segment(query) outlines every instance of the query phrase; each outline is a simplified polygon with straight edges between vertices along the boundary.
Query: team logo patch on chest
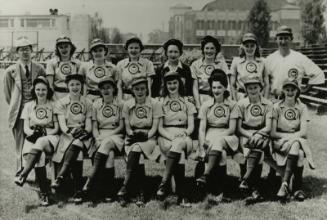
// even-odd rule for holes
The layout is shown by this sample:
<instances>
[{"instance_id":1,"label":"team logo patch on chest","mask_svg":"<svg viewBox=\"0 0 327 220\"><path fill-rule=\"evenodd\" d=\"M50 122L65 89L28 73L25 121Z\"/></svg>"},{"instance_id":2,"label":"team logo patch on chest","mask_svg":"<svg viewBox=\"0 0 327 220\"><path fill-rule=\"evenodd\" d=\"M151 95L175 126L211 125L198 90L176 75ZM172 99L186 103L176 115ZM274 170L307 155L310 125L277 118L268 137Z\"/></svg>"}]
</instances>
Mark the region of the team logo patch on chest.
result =
<instances>
[{"instance_id":1,"label":"team logo patch on chest","mask_svg":"<svg viewBox=\"0 0 327 220\"><path fill-rule=\"evenodd\" d=\"M46 118L47 116L47 112L45 108L38 108L36 111L36 118L41 120Z\"/></svg>"},{"instance_id":2,"label":"team logo patch on chest","mask_svg":"<svg viewBox=\"0 0 327 220\"><path fill-rule=\"evenodd\" d=\"M299 74L297 69L293 68L289 70L288 73L288 77L292 79L297 79L298 78L298 74Z\"/></svg>"},{"instance_id":3,"label":"team logo patch on chest","mask_svg":"<svg viewBox=\"0 0 327 220\"><path fill-rule=\"evenodd\" d=\"M177 112L181 110L181 104L177 101L172 101L170 104L170 108L173 112Z\"/></svg>"},{"instance_id":4,"label":"team logo patch on chest","mask_svg":"<svg viewBox=\"0 0 327 220\"><path fill-rule=\"evenodd\" d=\"M141 72L139 70L139 66L137 64L133 63L129 65L128 68L129 73L134 74L139 73L137 72Z\"/></svg>"},{"instance_id":5,"label":"team logo patch on chest","mask_svg":"<svg viewBox=\"0 0 327 220\"><path fill-rule=\"evenodd\" d=\"M66 63L67 64L62 64L60 68L61 73L65 75L68 75L72 73L72 69L71 65Z\"/></svg>"},{"instance_id":6,"label":"team logo patch on chest","mask_svg":"<svg viewBox=\"0 0 327 220\"><path fill-rule=\"evenodd\" d=\"M105 106L102 111L102 113L104 117L109 118L114 115L114 112L111 106Z\"/></svg>"},{"instance_id":7,"label":"team logo patch on chest","mask_svg":"<svg viewBox=\"0 0 327 220\"><path fill-rule=\"evenodd\" d=\"M76 115L82 113L82 105L78 103L73 103L70 108L70 111L74 114Z\"/></svg>"},{"instance_id":8,"label":"team logo patch on chest","mask_svg":"<svg viewBox=\"0 0 327 220\"><path fill-rule=\"evenodd\" d=\"M257 65L256 64L252 62L248 62L246 65L246 70L250 73L257 73Z\"/></svg>"},{"instance_id":9,"label":"team logo patch on chest","mask_svg":"<svg viewBox=\"0 0 327 220\"><path fill-rule=\"evenodd\" d=\"M218 118L225 117L226 116L225 111L225 109L223 107L219 106L217 106L214 110L214 115Z\"/></svg>"},{"instance_id":10,"label":"team logo patch on chest","mask_svg":"<svg viewBox=\"0 0 327 220\"><path fill-rule=\"evenodd\" d=\"M284 116L287 120L295 120L296 118L296 113L293 109L289 109L285 111Z\"/></svg>"},{"instance_id":11,"label":"team logo patch on chest","mask_svg":"<svg viewBox=\"0 0 327 220\"><path fill-rule=\"evenodd\" d=\"M253 105L250 110L250 112L252 116L257 117L261 115L262 115L262 110L260 106L258 105Z\"/></svg>"},{"instance_id":12,"label":"team logo patch on chest","mask_svg":"<svg viewBox=\"0 0 327 220\"><path fill-rule=\"evenodd\" d=\"M137 117L138 118L140 119L147 118L147 112L146 108L142 107L139 107L135 109L135 113Z\"/></svg>"},{"instance_id":13,"label":"team logo patch on chest","mask_svg":"<svg viewBox=\"0 0 327 220\"><path fill-rule=\"evenodd\" d=\"M98 67L94 69L94 74L97 78L101 78L105 76L105 69L102 67Z\"/></svg>"},{"instance_id":14,"label":"team logo patch on chest","mask_svg":"<svg viewBox=\"0 0 327 220\"><path fill-rule=\"evenodd\" d=\"M212 72L215 68L213 65L209 65L205 67L205 73L210 76Z\"/></svg>"}]
</instances>

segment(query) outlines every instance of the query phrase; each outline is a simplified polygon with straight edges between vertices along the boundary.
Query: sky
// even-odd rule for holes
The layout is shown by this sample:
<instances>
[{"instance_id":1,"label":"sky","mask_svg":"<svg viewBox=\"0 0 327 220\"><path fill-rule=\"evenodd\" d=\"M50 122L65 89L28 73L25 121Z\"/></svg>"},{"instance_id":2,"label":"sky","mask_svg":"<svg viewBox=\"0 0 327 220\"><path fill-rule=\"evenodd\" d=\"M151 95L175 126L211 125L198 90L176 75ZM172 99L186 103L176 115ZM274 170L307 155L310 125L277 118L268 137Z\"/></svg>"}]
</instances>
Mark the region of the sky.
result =
<instances>
[{"instance_id":1,"label":"sky","mask_svg":"<svg viewBox=\"0 0 327 220\"><path fill-rule=\"evenodd\" d=\"M59 14L72 14L70 15L85 13L92 15L94 15L97 11L103 19L105 27L117 27L124 33L131 32L137 34L142 34L143 38L147 40L147 34L155 29L162 29L166 31L168 30L169 13L169 7L181 3L190 6L195 10L200 10L204 5L213 0L0 0L0 14L5 15L20 14L24 14L27 12L31 14L48 14L50 8L56 8L59 10Z\"/></svg>"}]
</instances>

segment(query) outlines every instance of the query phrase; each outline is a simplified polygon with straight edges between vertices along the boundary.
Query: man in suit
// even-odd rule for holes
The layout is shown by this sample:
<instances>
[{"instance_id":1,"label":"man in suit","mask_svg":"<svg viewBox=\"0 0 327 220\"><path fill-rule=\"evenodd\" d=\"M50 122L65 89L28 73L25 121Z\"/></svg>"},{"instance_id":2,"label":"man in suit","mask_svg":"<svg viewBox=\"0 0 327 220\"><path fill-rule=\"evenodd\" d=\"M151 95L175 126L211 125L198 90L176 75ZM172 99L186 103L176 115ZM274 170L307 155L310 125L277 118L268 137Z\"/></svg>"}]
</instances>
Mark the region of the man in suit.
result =
<instances>
[{"instance_id":1,"label":"man in suit","mask_svg":"<svg viewBox=\"0 0 327 220\"><path fill-rule=\"evenodd\" d=\"M12 130L15 141L16 147L16 167L17 171L16 176L21 171L22 167L22 158L21 154L24 140L25 136L24 131L23 119L20 118L21 114L24 104L32 100L31 92L33 80L38 77L37 76L41 75L45 76L45 70L41 65L36 63L31 60L31 56L33 48L32 44L27 37L19 37L16 42L16 51L19 57L18 62L10 66L5 70L4 79L4 92L6 101L9 105L9 126Z\"/></svg>"}]
</instances>

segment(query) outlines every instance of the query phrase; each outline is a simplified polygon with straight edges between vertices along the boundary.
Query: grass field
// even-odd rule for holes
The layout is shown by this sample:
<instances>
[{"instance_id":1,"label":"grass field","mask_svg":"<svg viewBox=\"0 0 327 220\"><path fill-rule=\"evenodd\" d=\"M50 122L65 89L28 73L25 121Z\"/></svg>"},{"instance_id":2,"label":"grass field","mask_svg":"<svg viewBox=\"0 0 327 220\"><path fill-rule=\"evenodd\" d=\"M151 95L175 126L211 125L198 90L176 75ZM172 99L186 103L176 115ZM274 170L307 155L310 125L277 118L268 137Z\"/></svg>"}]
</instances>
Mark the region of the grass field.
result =
<instances>
[{"instance_id":1,"label":"grass field","mask_svg":"<svg viewBox=\"0 0 327 220\"><path fill-rule=\"evenodd\" d=\"M237 185L237 179L238 169L233 161L229 161L228 171L231 178L231 193L236 196L232 203L226 204L220 204L212 206L207 200L202 202L193 204L193 208L182 208L174 205L173 198L171 202L158 202L152 198L160 181L160 176L163 172L163 165L152 163L146 163L146 171L148 176L147 191L150 196L149 200L144 208L139 208L132 203L125 208L120 207L117 202L109 204L102 203L98 204L94 204L87 202L80 205L75 205L66 201L58 201L54 204L45 208L38 206L38 200L37 193L26 185L22 188L16 187L13 182L14 166L14 156L13 139L8 128L7 119L7 106L5 103L3 93L1 91L0 95L0 119L1 123L0 130L0 220L23 219L31 219L35 220L40 219L67 219L71 220L76 219L172 219L261 219L327 219L327 139L325 135L327 134L327 116L318 116L311 112L311 121L309 131L309 135L317 168L314 172L306 166L304 174L304 189L308 194L309 198L303 202L292 202L285 204L272 201L268 201L249 206L245 206L244 201L237 196L237 192L233 192ZM118 184L122 180L124 164L122 161L117 161L117 170ZM191 186L193 181L191 177L195 163L191 161L187 167L188 185ZM90 166L89 161L86 162L84 175L88 175ZM0 90L3 91L2 79L0 85ZM188 187L190 190L189 194L192 195L192 187ZM268 169L264 169L265 176Z\"/></svg>"}]
</instances>

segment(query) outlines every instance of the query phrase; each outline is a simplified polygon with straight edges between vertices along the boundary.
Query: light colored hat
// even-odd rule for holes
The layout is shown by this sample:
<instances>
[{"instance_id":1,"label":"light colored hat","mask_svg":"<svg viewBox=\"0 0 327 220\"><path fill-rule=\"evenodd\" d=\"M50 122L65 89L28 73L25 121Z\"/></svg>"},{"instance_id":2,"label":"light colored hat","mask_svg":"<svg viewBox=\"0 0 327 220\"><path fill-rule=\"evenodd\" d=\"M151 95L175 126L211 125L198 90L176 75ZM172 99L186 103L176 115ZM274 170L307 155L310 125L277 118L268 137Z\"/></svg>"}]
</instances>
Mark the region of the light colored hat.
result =
<instances>
[{"instance_id":1,"label":"light colored hat","mask_svg":"<svg viewBox=\"0 0 327 220\"><path fill-rule=\"evenodd\" d=\"M180 74L176 72L169 72L164 75L164 79L171 78L176 78L180 77Z\"/></svg>"},{"instance_id":2,"label":"light colored hat","mask_svg":"<svg viewBox=\"0 0 327 220\"><path fill-rule=\"evenodd\" d=\"M285 25L281 25L283 26L278 27L277 31L276 36L281 35L288 35L293 36L292 31L293 30L289 27Z\"/></svg>"},{"instance_id":3,"label":"light colored hat","mask_svg":"<svg viewBox=\"0 0 327 220\"><path fill-rule=\"evenodd\" d=\"M30 46L32 47L33 45L26 36L24 36L17 38L17 39L15 43L16 50L17 50L21 47Z\"/></svg>"},{"instance_id":4,"label":"light colored hat","mask_svg":"<svg viewBox=\"0 0 327 220\"><path fill-rule=\"evenodd\" d=\"M247 33L243 35L242 39L242 43L249 41L257 42L257 40L256 36L252 33Z\"/></svg>"},{"instance_id":5,"label":"light colored hat","mask_svg":"<svg viewBox=\"0 0 327 220\"><path fill-rule=\"evenodd\" d=\"M131 85L132 87L138 84L143 83L147 83L147 81L148 83L147 78L143 77L136 77L138 78L134 78L131 83Z\"/></svg>"},{"instance_id":6,"label":"light colored hat","mask_svg":"<svg viewBox=\"0 0 327 220\"><path fill-rule=\"evenodd\" d=\"M70 38L66 36L61 36L57 38L56 41L56 45L58 45L60 43L68 43L72 44L72 42Z\"/></svg>"},{"instance_id":7,"label":"light colored hat","mask_svg":"<svg viewBox=\"0 0 327 220\"><path fill-rule=\"evenodd\" d=\"M287 78L283 83L283 88L288 85L289 85L293 86L299 90L300 90L300 88L298 84L298 81L294 79L291 79Z\"/></svg>"},{"instance_id":8,"label":"light colored hat","mask_svg":"<svg viewBox=\"0 0 327 220\"><path fill-rule=\"evenodd\" d=\"M102 46L107 50L108 50L108 49L105 44L101 39L97 38L96 38L92 40L91 43L90 47L90 51L94 49L95 47Z\"/></svg>"},{"instance_id":9,"label":"light colored hat","mask_svg":"<svg viewBox=\"0 0 327 220\"><path fill-rule=\"evenodd\" d=\"M259 84L261 87L262 89L263 85L262 82L258 76L250 76L246 78L244 84L246 86L250 84Z\"/></svg>"},{"instance_id":10,"label":"light colored hat","mask_svg":"<svg viewBox=\"0 0 327 220\"><path fill-rule=\"evenodd\" d=\"M108 76L104 77L98 84L98 88L100 89L104 84L109 83L115 87L116 87L116 83L113 79L112 77Z\"/></svg>"}]
</instances>

